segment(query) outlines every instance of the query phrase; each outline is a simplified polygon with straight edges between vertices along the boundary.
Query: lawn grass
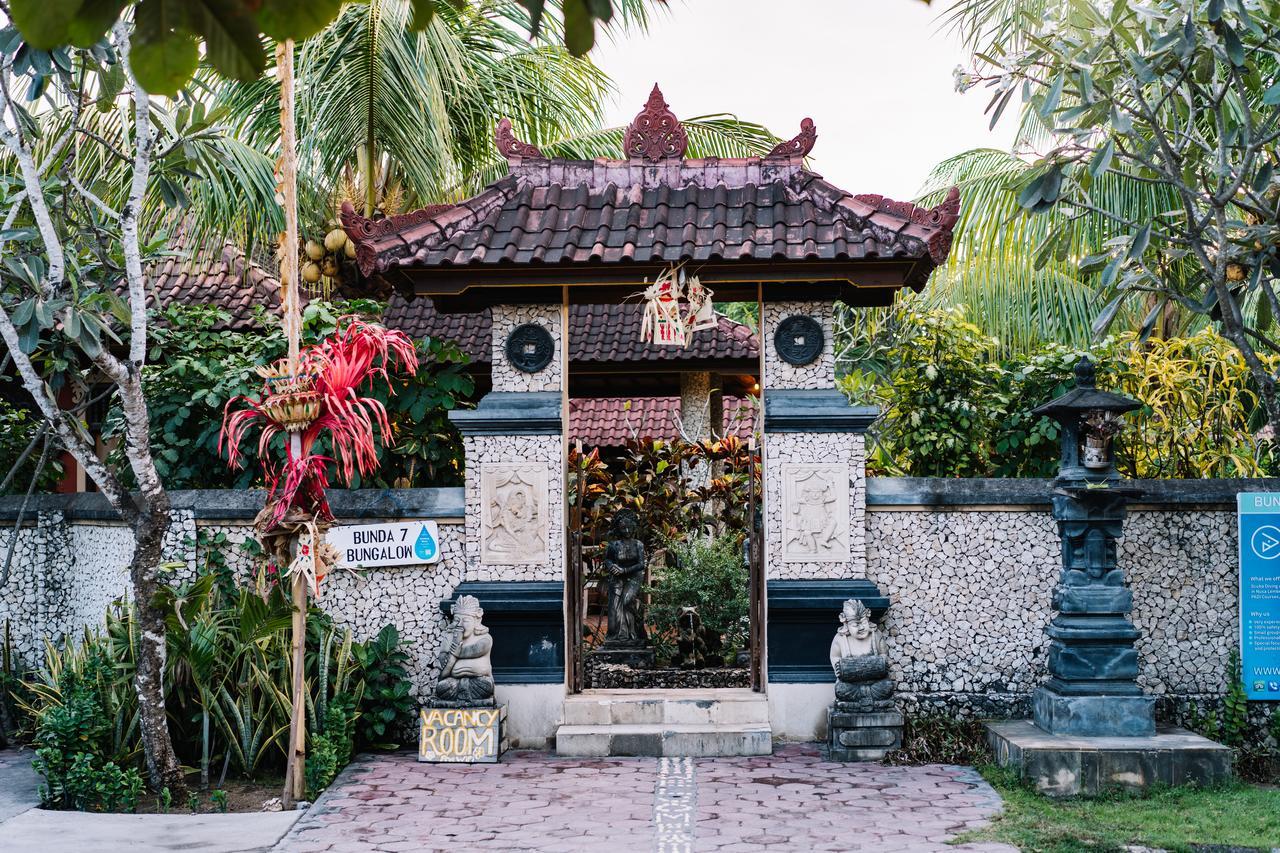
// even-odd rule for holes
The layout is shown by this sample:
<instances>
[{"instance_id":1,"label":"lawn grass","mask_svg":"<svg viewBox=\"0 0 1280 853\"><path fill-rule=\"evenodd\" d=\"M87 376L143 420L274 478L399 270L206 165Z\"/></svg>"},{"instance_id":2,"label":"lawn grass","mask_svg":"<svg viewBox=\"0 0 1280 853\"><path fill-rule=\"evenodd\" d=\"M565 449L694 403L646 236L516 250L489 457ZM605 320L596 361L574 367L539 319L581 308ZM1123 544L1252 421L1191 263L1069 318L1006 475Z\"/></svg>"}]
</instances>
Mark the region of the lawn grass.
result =
<instances>
[{"instance_id":1,"label":"lawn grass","mask_svg":"<svg viewBox=\"0 0 1280 853\"><path fill-rule=\"evenodd\" d=\"M1023 851L1038 853L1076 853L1080 851L1119 851L1132 844L1182 851L1192 850L1192 845L1218 845L1266 849L1280 846L1280 788L1237 783L1210 789L1188 787L1157 790L1142 798L1119 794L1107 797L1054 800L1039 795L1008 770L990 765L978 769L1004 798L1004 813L987 828L963 835L957 841L998 841L1016 845Z\"/></svg>"}]
</instances>

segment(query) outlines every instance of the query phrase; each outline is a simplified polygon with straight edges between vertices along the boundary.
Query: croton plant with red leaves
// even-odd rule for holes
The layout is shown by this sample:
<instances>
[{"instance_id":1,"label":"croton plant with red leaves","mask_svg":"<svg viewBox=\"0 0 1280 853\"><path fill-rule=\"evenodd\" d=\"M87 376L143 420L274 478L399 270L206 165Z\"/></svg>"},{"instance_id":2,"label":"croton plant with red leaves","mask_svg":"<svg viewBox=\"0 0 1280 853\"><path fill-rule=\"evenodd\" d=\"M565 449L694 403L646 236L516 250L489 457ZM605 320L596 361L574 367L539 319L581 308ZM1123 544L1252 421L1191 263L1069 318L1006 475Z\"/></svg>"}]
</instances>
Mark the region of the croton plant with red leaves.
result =
<instances>
[{"instance_id":1,"label":"croton plant with red leaves","mask_svg":"<svg viewBox=\"0 0 1280 853\"><path fill-rule=\"evenodd\" d=\"M277 434L299 432L301 452L295 457L287 440L285 444L286 463L279 468L264 461L268 490L267 513L262 525L265 533L305 519L325 523L333 520L324 490L329 486L329 465L336 462L336 477L348 486L357 474L365 476L377 470L377 443L390 444L391 428L382 402L360 392L369 390L376 376L390 377L388 371L416 374L419 360L412 340L406 334L354 316L340 318L335 332L319 343L300 351L297 374L292 376L284 359L260 370L266 381L258 399L241 395L227 402L219 444L233 469L242 466L241 443L255 426L261 430L258 440L259 459L268 460L268 445ZM315 453L319 439L326 438L335 458Z\"/></svg>"}]
</instances>

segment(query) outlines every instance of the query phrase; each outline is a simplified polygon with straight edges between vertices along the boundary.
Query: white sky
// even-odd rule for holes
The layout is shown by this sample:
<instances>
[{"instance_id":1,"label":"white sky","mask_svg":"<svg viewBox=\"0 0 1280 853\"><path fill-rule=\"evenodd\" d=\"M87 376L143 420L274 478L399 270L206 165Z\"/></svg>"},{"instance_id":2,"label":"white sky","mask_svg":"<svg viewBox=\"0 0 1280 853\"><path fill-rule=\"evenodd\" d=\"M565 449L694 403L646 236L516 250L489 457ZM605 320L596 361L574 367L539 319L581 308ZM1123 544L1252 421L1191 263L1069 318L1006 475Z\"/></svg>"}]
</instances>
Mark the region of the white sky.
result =
<instances>
[{"instance_id":1,"label":"white sky","mask_svg":"<svg viewBox=\"0 0 1280 853\"><path fill-rule=\"evenodd\" d=\"M810 159L814 169L845 190L908 199L915 197L932 165L948 156L973 147L1009 147L1017 118L1011 109L992 133L983 111L990 94L980 87L962 96L954 91L952 70L969 59L956 40L936 23L947 2L935 0L932 7L918 0L670 0L670 11L657 11L647 36L632 34L616 43L602 42L592 53L593 60L613 78L618 89L617 103L607 112L608 125L627 125L640 109L656 81L674 112L682 118L724 111L763 124L784 139L795 135L804 116L813 117L819 136Z\"/></svg>"}]
</instances>

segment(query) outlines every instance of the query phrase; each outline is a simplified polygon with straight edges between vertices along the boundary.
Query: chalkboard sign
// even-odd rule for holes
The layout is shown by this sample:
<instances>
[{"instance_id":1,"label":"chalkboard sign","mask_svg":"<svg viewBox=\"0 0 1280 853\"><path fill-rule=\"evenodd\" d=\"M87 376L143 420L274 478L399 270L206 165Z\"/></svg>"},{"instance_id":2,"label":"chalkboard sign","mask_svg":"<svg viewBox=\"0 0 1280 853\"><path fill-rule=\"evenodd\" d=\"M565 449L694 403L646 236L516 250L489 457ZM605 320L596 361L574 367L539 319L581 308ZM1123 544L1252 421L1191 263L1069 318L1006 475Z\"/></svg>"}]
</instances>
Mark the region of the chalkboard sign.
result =
<instances>
[{"instance_id":1,"label":"chalkboard sign","mask_svg":"<svg viewBox=\"0 0 1280 853\"><path fill-rule=\"evenodd\" d=\"M506 705L495 707L459 708L422 708L420 712L420 744L418 760L422 762L441 763L495 763L506 749L505 736Z\"/></svg>"}]
</instances>

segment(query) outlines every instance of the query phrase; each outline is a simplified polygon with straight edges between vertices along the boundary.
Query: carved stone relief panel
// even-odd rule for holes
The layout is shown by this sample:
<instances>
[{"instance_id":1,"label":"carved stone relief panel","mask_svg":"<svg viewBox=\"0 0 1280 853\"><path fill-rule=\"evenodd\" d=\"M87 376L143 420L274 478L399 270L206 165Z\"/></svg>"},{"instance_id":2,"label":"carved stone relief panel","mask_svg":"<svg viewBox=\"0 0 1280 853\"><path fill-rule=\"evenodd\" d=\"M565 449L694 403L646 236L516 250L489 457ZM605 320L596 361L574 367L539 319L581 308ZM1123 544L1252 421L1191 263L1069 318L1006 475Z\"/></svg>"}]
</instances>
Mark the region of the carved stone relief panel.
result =
<instances>
[{"instance_id":1,"label":"carved stone relief panel","mask_svg":"<svg viewBox=\"0 0 1280 853\"><path fill-rule=\"evenodd\" d=\"M494 463L483 465L481 471L481 548L480 561L482 565L512 565L545 563L548 559L548 479L547 466L543 464L515 464Z\"/></svg>"},{"instance_id":2,"label":"carved stone relief panel","mask_svg":"<svg viewBox=\"0 0 1280 853\"><path fill-rule=\"evenodd\" d=\"M850 560L849 466L845 464L783 464L782 469L782 558L783 562L840 563Z\"/></svg>"}]
</instances>

